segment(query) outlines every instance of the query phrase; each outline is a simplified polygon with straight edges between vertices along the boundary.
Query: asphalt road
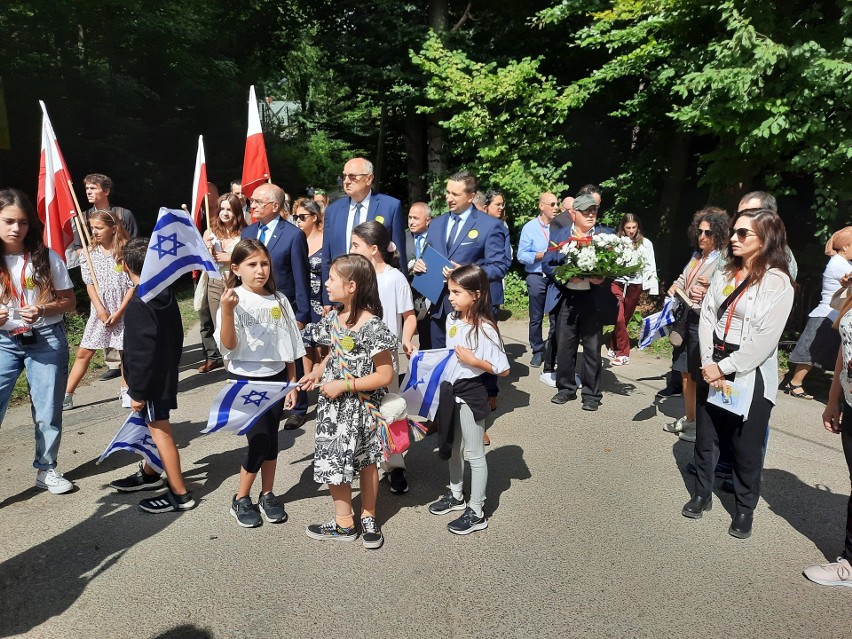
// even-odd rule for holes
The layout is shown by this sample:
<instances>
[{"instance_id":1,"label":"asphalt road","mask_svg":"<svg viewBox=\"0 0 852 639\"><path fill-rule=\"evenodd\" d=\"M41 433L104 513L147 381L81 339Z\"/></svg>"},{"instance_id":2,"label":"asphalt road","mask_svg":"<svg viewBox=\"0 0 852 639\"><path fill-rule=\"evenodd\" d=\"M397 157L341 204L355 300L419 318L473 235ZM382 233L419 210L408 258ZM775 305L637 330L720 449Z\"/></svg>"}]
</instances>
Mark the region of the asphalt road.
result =
<instances>
[{"instance_id":1,"label":"asphalt road","mask_svg":"<svg viewBox=\"0 0 852 639\"><path fill-rule=\"evenodd\" d=\"M668 363L634 351L630 366L603 371L604 403L597 413L582 412L578 401L557 407L548 401L553 393L530 368L523 323L502 324L512 367L511 377L501 380L500 404L489 433L488 529L462 538L446 532L447 518L429 515L426 506L445 491L448 467L434 453L434 437L417 444L407 456L411 492L400 497L381 487L378 513L387 541L380 551L368 551L356 543L317 542L304 536L305 525L329 519L333 509L327 489L312 482L313 420L302 431L282 432L276 491L285 501L290 521L249 530L238 527L228 512L243 452L244 438L226 434L200 435L212 399L225 377L221 370L204 376L195 373L198 357L197 334L190 333L174 425L186 477L200 504L188 513L152 515L137 510L139 495L120 495L106 484L135 470L136 457L120 452L98 467L95 461L127 414L118 405L116 382L94 382L74 395L79 407L66 414L59 468L78 486L70 495L54 496L34 488L32 424L28 406L10 410L0 432L0 635L47 638L458 637L850 637L852 589L819 587L800 576L806 564L834 559L841 552L849 481L838 437L826 433L818 422L823 405L778 395L753 537L742 541L727 535L734 497L718 489L714 510L695 522L679 515L693 484L685 469L693 447L661 429L683 411L681 399L656 400Z\"/></svg>"}]
</instances>

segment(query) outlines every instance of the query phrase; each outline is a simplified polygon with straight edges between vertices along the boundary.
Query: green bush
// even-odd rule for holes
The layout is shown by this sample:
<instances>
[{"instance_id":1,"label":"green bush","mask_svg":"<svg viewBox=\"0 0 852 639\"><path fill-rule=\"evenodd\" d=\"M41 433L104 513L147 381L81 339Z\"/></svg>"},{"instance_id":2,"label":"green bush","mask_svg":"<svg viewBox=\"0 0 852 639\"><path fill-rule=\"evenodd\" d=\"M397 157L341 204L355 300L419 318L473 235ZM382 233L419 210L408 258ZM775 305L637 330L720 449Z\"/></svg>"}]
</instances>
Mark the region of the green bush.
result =
<instances>
[{"instance_id":1,"label":"green bush","mask_svg":"<svg viewBox=\"0 0 852 639\"><path fill-rule=\"evenodd\" d=\"M529 300L527 288L524 277L516 271L510 270L504 279L504 307L512 311L516 311L523 310L528 312L529 304Z\"/></svg>"}]
</instances>

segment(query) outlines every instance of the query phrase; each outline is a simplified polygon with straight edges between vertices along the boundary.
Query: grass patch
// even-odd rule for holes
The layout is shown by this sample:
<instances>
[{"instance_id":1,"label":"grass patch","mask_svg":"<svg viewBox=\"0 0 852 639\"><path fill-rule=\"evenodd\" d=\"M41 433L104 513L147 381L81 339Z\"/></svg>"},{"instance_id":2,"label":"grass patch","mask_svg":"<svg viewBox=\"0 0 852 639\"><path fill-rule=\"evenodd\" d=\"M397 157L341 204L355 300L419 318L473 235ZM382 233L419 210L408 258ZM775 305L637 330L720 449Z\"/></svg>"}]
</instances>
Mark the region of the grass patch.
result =
<instances>
[{"instance_id":1,"label":"grass patch","mask_svg":"<svg viewBox=\"0 0 852 639\"><path fill-rule=\"evenodd\" d=\"M71 273L78 302L76 310L65 315L66 332L69 348L69 370L73 364L88 318L88 310L90 306L85 288L79 280L79 269L73 269ZM173 287L178 304L185 332L198 321L198 313L193 307L194 288L191 280L188 276L180 279ZM22 371L14 386L10 406L16 406L29 401L29 389L26 377L26 372ZM95 354L89 369L82 381L81 385L91 381L91 376L100 374L105 366L103 350L98 350Z\"/></svg>"}]
</instances>

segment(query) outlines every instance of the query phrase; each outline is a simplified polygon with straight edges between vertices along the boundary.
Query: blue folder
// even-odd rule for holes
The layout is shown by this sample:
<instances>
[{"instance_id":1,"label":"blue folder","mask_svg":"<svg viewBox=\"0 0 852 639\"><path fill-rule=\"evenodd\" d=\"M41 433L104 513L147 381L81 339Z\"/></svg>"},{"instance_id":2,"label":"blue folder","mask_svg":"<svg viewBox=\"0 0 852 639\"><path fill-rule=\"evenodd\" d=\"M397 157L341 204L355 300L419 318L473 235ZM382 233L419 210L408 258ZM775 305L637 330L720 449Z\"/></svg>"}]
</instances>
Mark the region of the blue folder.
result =
<instances>
[{"instance_id":1,"label":"blue folder","mask_svg":"<svg viewBox=\"0 0 852 639\"><path fill-rule=\"evenodd\" d=\"M445 287L445 280L443 274L444 267L455 268L453 263L427 244L421 258L425 263L428 270L424 273L415 273L412 280L412 287L433 303L437 303Z\"/></svg>"}]
</instances>

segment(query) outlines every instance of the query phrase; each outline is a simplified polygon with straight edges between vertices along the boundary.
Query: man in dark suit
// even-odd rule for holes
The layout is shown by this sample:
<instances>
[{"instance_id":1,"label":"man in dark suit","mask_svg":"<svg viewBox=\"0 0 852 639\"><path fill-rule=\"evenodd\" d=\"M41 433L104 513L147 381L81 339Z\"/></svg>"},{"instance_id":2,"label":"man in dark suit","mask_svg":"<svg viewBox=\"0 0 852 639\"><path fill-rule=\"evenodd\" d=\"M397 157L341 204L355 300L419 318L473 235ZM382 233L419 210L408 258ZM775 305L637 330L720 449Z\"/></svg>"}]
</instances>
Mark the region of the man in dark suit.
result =
<instances>
[{"instance_id":1,"label":"man in dark suit","mask_svg":"<svg viewBox=\"0 0 852 639\"><path fill-rule=\"evenodd\" d=\"M427 241L430 246L457 266L474 263L483 268L490 282L498 282L504 278L511 263L506 254L507 230L502 222L476 209L472 204L477 188L477 178L468 172L463 170L449 178L445 195L449 212L434 219L429 226ZM452 311L445 286L439 300L430 308L432 348L444 348L446 343L445 326L447 314ZM426 272L426 265L421 259L414 264L414 272ZM444 274L445 278L451 272L447 269Z\"/></svg>"},{"instance_id":2,"label":"man in dark suit","mask_svg":"<svg viewBox=\"0 0 852 639\"><path fill-rule=\"evenodd\" d=\"M322 277L323 283L328 279L330 263L336 258L350 252L352 229L362 222L374 220L383 223L390 232L392 240L396 246L400 257L400 271L407 274L406 245L404 232L405 226L400 200L380 193L372 193L371 188L374 178L372 163L363 158L353 158L346 163L343 170L343 189L347 196L331 202L325 212L322 254ZM323 304L328 305L327 293L323 285L322 290Z\"/></svg>"},{"instance_id":3,"label":"man in dark suit","mask_svg":"<svg viewBox=\"0 0 852 639\"><path fill-rule=\"evenodd\" d=\"M411 270L415 261L419 260L426 246L428 228L431 221L431 208L424 202L416 202L410 206L408 217L408 229L406 233L406 253L408 260L409 281L413 274ZM413 289L415 312L417 316L417 326L419 349L424 350L431 349L431 323L428 313L430 302L421 294Z\"/></svg>"},{"instance_id":4,"label":"man in dark suit","mask_svg":"<svg viewBox=\"0 0 852 639\"><path fill-rule=\"evenodd\" d=\"M554 274L557 266L564 261L564 256L558 251L549 251L542 261L542 269L549 281L544 311L556 317L555 339L558 346L556 358L557 365L556 384L558 391L551 401L560 405L577 398L577 385L575 374L579 344L583 344L583 363L580 376L582 387L582 410L597 411L601 401L600 381L602 366L601 350L602 328L617 304L609 286L604 284L604 278L572 278L567 284L557 281ZM550 241L559 246L573 238L589 237L601 233L611 233L612 229L597 224L598 205L592 195L579 195L574 202L574 225L551 231Z\"/></svg>"},{"instance_id":5,"label":"man in dark suit","mask_svg":"<svg viewBox=\"0 0 852 639\"><path fill-rule=\"evenodd\" d=\"M275 184L263 184L254 190L250 202L253 218L256 222L243 229L241 237L245 239L257 239L266 246L271 256L272 272L277 290L287 298L291 305L299 328L303 328L310 320L310 275L306 235L292 224L287 223L283 216L286 212L286 193ZM307 394L300 390L297 403L285 423L284 428L289 430L301 427L304 423L307 410ZM297 373L300 377L304 374L301 359L296 362Z\"/></svg>"}]
</instances>

